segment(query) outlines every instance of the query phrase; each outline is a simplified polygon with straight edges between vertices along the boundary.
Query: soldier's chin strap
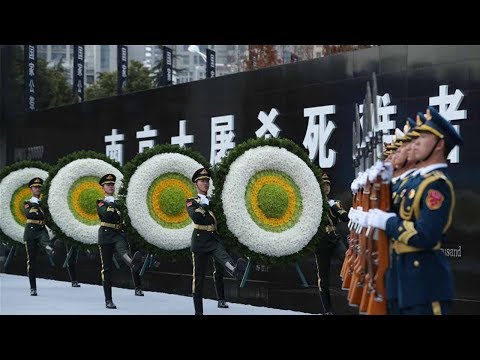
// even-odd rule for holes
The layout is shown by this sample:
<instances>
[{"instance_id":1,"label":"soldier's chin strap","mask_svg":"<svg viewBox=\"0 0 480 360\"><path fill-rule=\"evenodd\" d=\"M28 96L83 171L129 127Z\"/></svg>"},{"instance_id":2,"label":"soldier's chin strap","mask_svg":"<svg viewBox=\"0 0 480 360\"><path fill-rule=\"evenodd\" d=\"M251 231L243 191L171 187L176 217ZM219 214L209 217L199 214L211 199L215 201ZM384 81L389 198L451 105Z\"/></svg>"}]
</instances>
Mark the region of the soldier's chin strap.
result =
<instances>
[{"instance_id":1,"label":"soldier's chin strap","mask_svg":"<svg viewBox=\"0 0 480 360\"><path fill-rule=\"evenodd\" d=\"M415 163L417 164L421 162L427 161L432 155L436 147L441 139L438 136L437 139L434 145L429 153L424 159L420 160L419 160Z\"/></svg>"}]
</instances>

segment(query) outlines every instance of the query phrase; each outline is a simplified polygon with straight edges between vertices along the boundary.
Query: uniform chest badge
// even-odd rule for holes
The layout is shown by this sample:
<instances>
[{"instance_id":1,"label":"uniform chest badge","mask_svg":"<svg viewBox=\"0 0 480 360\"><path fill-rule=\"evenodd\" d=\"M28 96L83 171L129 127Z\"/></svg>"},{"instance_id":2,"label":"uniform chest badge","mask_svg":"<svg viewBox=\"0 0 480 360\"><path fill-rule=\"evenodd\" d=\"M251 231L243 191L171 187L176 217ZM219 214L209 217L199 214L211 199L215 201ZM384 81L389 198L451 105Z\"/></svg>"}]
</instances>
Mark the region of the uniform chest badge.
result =
<instances>
[{"instance_id":1,"label":"uniform chest badge","mask_svg":"<svg viewBox=\"0 0 480 360\"><path fill-rule=\"evenodd\" d=\"M407 190L408 189L403 189L400 194L400 198L401 196L403 198Z\"/></svg>"},{"instance_id":2,"label":"uniform chest badge","mask_svg":"<svg viewBox=\"0 0 480 360\"><path fill-rule=\"evenodd\" d=\"M440 208L441 207L444 200L444 197L442 193L437 190L431 189L430 191L429 189L426 199L426 203L427 207L431 210L435 210Z\"/></svg>"},{"instance_id":3,"label":"uniform chest badge","mask_svg":"<svg viewBox=\"0 0 480 360\"><path fill-rule=\"evenodd\" d=\"M411 199L413 199L415 195L416 191L415 193L415 189L411 189L408 194L408 198Z\"/></svg>"}]
</instances>

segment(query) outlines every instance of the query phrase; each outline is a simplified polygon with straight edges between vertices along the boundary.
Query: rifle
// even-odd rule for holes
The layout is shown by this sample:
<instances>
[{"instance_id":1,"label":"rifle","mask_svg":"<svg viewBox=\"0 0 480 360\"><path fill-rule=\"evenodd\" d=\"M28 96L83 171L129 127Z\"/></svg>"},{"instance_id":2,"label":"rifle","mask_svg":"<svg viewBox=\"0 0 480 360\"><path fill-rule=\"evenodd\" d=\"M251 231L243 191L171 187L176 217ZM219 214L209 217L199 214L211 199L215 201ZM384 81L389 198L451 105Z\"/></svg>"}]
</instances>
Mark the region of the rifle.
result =
<instances>
[{"instance_id":1,"label":"rifle","mask_svg":"<svg viewBox=\"0 0 480 360\"><path fill-rule=\"evenodd\" d=\"M349 289L348 299L351 306L359 306L360 304L365 284L366 257L367 241L365 234L367 229L361 228L359 231L359 245L358 254L354 266L354 271ZM367 84L367 94L364 100L363 112L364 116L363 126L365 138L365 147L362 149L364 153L364 168L367 169L372 165L370 156L372 150L370 141L371 129L370 118L371 120L370 109L370 103L366 101L370 98L370 89L368 81ZM371 185L367 178L366 183L363 188L362 199L362 211L369 211L369 198Z\"/></svg>"},{"instance_id":2,"label":"rifle","mask_svg":"<svg viewBox=\"0 0 480 360\"><path fill-rule=\"evenodd\" d=\"M377 265L376 272L373 279L372 289L368 303L367 313L371 315L383 315L387 314L385 275L388 267L389 257L389 241L385 231L376 228L373 235L376 242L377 252ZM379 189L380 200L379 205L380 210L388 211L390 207L390 198L391 198L389 182L383 182L380 175L379 175L375 184Z\"/></svg>"},{"instance_id":3,"label":"rifle","mask_svg":"<svg viewBox=\"0 0 480 360\"><path fill-rule=\"evenodd\" d=\"M350 230L349 237L349 245L340 275L342 279L342 289L347 290L349 289L354 269L354 263L357 256L358 240L356 229L357 224L351 220L348 225ZM354 158L355 178L356 180L358 177L359 171L364 171L362 164L362 150L360 142L361 138L360 119L359 117L358 104L355 104L355 115L352 132L352 157ZM361 193L357 188L357 191L353 193L352 206L353 209L357 209L361 204Z\"/></svg>"},{"instance_id":4,"label":"rifle","mask_svg":"<svg viewBox=\"0 0 480 360\"><path fill-rule=\"evenodd\" d=\"M370 295L368 301L367 314L372 315L383 315L387 313L385 278L385 274L388 268L389 252L389 242L384 230L374 229L373 233L374 245L376 248L376 252L373 258L373 265L376 269L375 273L369 286L370 290ZM390 188L388 181L382 181L381 173L375 178L374 189L372 192L372 205L384 211L390 210L390 203L391 199ZM378 129L378 121L377 102L374 100L374 111L377 115L374 116L374 123L377 130L375 133L377 149L377 159L383 162L383 153L382 149L383 139L383 132ZM373 96L376 100L377 92L377 86L375 73L373 73Z\"/></svg>"},{"instance_id":5,"label":"rifle","mask_svg":"<svg viewBox=\"0 0 480 360\"><path fill-rule=\"evenodd\" d=\"M349 246L345 254L345 257L340 274L340 278L342 279L342 289L346 289L343 286L343 281L349 275L351 279L351 274L346 274L349 272L350 266L352 262L354 254L354 249L355 243L353 227L352 221L350 221L348 226L350 231L348 239ZM359 133L357 136L357 118L359 117L358 112L358 106L359 105L355 104L355 112L356 112L354 120L352 123L352 154L354 171L356 180L358 175L360 160L359 154L357 150L357 138L359 138ZM352 208L356 209L356 203L358 191L352 193Z\"/></svg>"},{"instance_id":6,"label":"rifle","mask_svg":"<svg viewBox=\"0 0 480 360\"><path fill-rule=\"evenodd\" d=\"M363 290L359 307L360 314L366 314L371 291L374 274L373 263L373 259L375 251L371 235L367 229L365 233L366 240L365 259L366 272ZM376 165L377 157L377 148L376 150L377 140L374 132L377 127L375 116L372 115L371 109L373 108L373 115L377 113L376 108L376 93L372 96L369 83L367 81L366 100L368 111L364 113L368 116L369 130L368 134L372 150L370 155L371 159L371 163ZM375 179L371 179L369 175L370 190L369 205L369 209L377 207L376 198L377 200L377 192L373 183Z\"/></svg>"}]
</instances>

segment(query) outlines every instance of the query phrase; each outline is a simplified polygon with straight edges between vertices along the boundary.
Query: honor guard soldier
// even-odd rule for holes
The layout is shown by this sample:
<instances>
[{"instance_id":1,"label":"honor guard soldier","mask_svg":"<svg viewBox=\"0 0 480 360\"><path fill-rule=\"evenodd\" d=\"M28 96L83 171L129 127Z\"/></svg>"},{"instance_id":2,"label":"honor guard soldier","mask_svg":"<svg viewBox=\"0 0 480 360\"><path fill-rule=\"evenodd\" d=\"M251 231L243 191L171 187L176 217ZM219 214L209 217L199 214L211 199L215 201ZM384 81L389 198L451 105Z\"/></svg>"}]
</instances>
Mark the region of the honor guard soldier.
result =
<instances>
[{"instance_id":1,"label":"honor guard soldier","mask_svg":"<svg viewBox=\"0 0 480 360\"><path fill-rule=\"evenodd\" d=\"M320 298L323 308L323 314L328 315L333 315L330 291L330 271L332 258L335 257L343 261L346 250L346 246L336 228L340 221L345 222L349 222L348 214L343 208L338 200L329 199L328 221L325 232L315 250L315 256L317 268L318 286L320 293ZM327 173L324 172L322 176L326 196L328 197L330 193L331 187L330 179Z\"/></svg>"},{"instance_id":2,"label":"honor guard soldier","mask_svg":"<svg viewBox=\"0 0 480 360\"><path fill-rule=\"evenodd\" d=\"M102 267L101 272L106 304L106 307L110 309L117 309L112 300L112 290L111 271L113 263L113 255L115 251L119 254L124 262L130 267L135 288L135 296L143 296L143 292L140 288L141 282L139 274L141 255L138 251L131 257L121 212L119 210L115 199L113 195L115 191L115 184L116 178L114 174L106 174L100 179L99 183L102 187L106 195L104 199L97 200L97 211L101 222L98 235L98 245L100 252Z\"/></svg>"},{"instance_id":3,"label":"honor guard soldier","mask_svg":"<svg viewBox=\"0 0 480 360\"><path fill-rule=\"evenodd\" d=\"M390 211L397 213L399 209L401 200L407 190L409 184L416 169L416 160L413 155L413 142L421 135L413 130L416 126L415 120L408 118L404 128L403 135L396 138L395 145L397 148L392 162L394 167L394 176L391 182L391 191L392 197ZM387 308L388 314L395 315L399 315L398 300L397 278L396 267L396 256L393 251L394 242L390 239L390 250L389 265L385 275Z\"/></svg>"},{"instance_id":4,"label":"honor guard soldier","mask_svg":"<svg viewBox=\"0 0 480 360\"><path fill-rule=\"evenodd\" d=\"M194 305L195 315L203 315L203 286L207 262L211 256L214 260L214 266L215 270L214 277L215 286L219 303L219 307L226 307L224 296L223 281L223 269L241 281L246 268L246 261L240 257L235 263L225 249L222 243L223 242L217 231L216 224L216 219L209 206L210 200L207 196L211 176L209 170L205 168L200 168L192 175L192 182L195 184L198 194L196 198L187 199L186 206L188 213L194 224L194 228L191 243L191 247L193 262L193 271L192 292Z\"/></svg>"},{"instance_id":5,"label":"honor guard soldier","mask_svg":"<svg viewBox=\"0 0 480 360\"><path fill-rule=\"evenodd\" d=\"M25 243L27 258L27 272L30 284L30 296L37 296L36 279L36 259L39 247L42 246L49 255L53 255L53 248L50 243L50 238L47 230L45 226L45 217L41 205L40 197L42 192L43 180L38 177L29 180L29 186L31 190L32 196L29 200L24 202L24 212L27 219L23 238Z\"/></svg>"},{"instance_id":6,"label":"honor guard soldier","mask_svg":"<svg viewBox=\"0 0 480 360\"><path fill-rule=\"evenodd\" d=\"M398 214L377 210L371 210L368 216L368 225L376 228L383 229L393 241L393 250L396 257L397 287L399 313L403 315L424 314L434 315L447 314L454 296L453 276L450 265L446 257L440 249L445 240L447 231L451 225L455 199L454 189L447 171L447 155L457 145L462 145L464 141L451 124L432 107L427 108L427 121L414 129L421 135L415 140L413 150L414 156L417 161L418 174L413 175L409 189L402 198Z\"/></svg>"}]
</instances>

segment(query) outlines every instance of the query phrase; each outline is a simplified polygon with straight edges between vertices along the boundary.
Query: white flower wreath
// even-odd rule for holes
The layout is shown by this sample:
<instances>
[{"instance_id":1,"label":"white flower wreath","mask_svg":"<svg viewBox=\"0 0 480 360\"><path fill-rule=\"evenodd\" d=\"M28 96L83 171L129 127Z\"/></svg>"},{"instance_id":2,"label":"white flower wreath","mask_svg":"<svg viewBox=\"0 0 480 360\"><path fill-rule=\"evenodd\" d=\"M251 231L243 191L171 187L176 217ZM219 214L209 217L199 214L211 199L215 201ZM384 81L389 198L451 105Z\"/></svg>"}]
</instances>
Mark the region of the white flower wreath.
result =
<instances>
[{"instance_id":1,"label":"white flower wreath","mask_svg":"<svg viewBox=\"0 0 480 360\"><path fill-rule=\"evenodd\" d=\"M116 168L110 164L100 159L90 158L84 158L72 161L60 169L51 181L48 193L48 206L52 219L55 223L65 235L75 240L85 244L96 244L98 240L98 230L100 222L96 209L96 199L104 197L104 194L97 181L104 175L108 173L114 174L117 178L116 187L116 192L121 188L123 176L122 173Z\"/></svg>"},{"instance_id":2,"label":"white flower wreath","mask_svg":"<svg viewBox=\"0 0 480 360\"><path fill-rule=\"evenodd\" d=\"M262 146L247 150L232 162L225 180L221 196L227 225L229 229L237 238L239 242L248 247L251 251L274 257L286 256L299 252L307 245L317 232L322 219L323 199L320 185L313 172L305 162L293 153L283 148L271 146Z\"/></svg>"},{"instance_id":3,"label":"white flower wreath","mask_svg":"<svg viewBox=\"0 0 480 360\"><path fill-rule=\"evenodd\" d=\"M0 203L0 228L4 234L13 240L24 244L23 238L26 219L23 211L24 207L24 201L32 197L28 182L35 177L40 177L45 181L48 176L48 172L42 169L29 167L13 171L2 179L0 183L0 199L3 199Z\"/></svg>"},{"instance_id":4,"label":"white flower wreath","mask_svg":"<svg viewBox=\"0 0 480 360\"><path fill-rule=\"evenodd\" d=\"M138 166L128 182L126 202L131 225L145 241L161 249L169 251L174 250L181 250L189 247L193 229L193 225L186 211L185 202L188 197L196 197L195 189L191 181L191 177L196 170L202 167L200 163L188 156L178 153L166 152L152 156Z\"/></svg>"}]
</instances>

